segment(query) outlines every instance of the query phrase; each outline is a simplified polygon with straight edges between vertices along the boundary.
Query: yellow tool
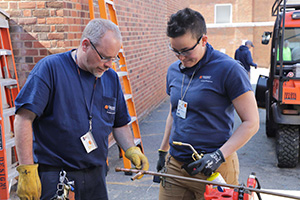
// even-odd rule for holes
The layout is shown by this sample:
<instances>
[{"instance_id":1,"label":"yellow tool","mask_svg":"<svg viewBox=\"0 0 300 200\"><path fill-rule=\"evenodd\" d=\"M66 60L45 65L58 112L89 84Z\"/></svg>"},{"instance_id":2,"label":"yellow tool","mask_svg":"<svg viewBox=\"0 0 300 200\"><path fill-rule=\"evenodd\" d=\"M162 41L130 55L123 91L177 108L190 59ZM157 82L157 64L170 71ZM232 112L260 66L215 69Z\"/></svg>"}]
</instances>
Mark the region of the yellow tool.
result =
<instances>
[{"instance_id":1,"label":"yellow tool","mask_svg":"<svg viewBox=\"0 0 300 200\"><path fill-rule=\"evenodd\" d=\"M198 160L200 160L203 156L203 155L201 152L200 154L195 150L191 144L185 143L174 141L173 142L174 145L186 146L190 147L193 152L192 157L195 161Z\"/></svg>"}]
</instances>

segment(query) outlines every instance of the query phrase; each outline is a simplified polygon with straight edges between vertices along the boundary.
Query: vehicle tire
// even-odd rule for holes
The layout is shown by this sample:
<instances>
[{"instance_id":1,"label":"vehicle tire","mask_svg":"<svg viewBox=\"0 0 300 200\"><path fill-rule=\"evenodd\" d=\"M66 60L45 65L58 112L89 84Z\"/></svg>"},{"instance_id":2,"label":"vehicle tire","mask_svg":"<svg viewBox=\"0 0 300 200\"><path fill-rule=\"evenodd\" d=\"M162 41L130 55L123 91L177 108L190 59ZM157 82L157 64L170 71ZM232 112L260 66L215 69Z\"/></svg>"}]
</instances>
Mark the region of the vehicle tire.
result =
<instances>
[{"instance_id":1,"label":"vehicle tire","mask_svg":"<svg viewBox=\"0 0 300 200\"><path fill-rule=\"evenodd\" d=\"M286 125L279 125L278 130L276 136L276 148L278 163L278 167L283 168L293 168L297 165L299 157L299 128L298 126Z\"/></svg>"}]
</instances>

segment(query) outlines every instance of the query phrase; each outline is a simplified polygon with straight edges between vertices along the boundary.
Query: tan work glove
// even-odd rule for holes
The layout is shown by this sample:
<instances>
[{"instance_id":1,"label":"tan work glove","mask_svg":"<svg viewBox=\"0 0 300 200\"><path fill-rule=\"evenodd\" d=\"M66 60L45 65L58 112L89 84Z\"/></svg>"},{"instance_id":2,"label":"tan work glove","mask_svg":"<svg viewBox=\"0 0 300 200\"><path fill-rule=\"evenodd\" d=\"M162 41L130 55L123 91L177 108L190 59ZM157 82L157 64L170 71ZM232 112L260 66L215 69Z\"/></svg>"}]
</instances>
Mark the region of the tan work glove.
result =
<instances>
[{"instance_id":1,"label":"tan work glove","mask_svg":"<svg viewBox=\"0 0 300 200\"><path fill-rule=\"evenodd\" d=\"M30 165L21 165L16 168L19 173L18 183L17 192L18 197L22 200L39 200L41 195L41 184L37 168L38 168L38 164L34 164Z\"/></svg>"},{"instance_id":2,"label":"tan work glove","mask_svg":"<svg viewBox=\"0 0 300 200\"><path fill-rule=\"evenodd\" d=\"M141 151L139 147L133 146L135 147L131 147L125 151L125 157L129 159L134 164L137 169L141 169L147 171L149 168L149 163L147 158ZM140 179L144 176L142 175L137 178L138 179Z\"/></svg>"}]
</instances>

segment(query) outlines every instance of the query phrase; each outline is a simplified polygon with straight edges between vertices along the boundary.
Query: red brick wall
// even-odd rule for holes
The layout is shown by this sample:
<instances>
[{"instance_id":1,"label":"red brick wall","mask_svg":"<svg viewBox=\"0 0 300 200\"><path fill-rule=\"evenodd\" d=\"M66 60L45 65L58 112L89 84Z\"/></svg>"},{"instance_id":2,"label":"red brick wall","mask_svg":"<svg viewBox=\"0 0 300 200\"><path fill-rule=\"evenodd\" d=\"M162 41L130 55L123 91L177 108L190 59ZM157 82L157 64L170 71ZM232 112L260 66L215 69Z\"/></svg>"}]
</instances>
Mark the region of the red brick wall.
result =
<instances>
[{"instance_id":1,"label":"red brick wall","mask_svg":"<svg viewBox=\"0 0 300 200\"><path fill-rule=\"evenodd\" d=\"M88 4L80 0L75 1L0 1L0 8L4 9L10 16L10 31L18 75L21 87L23 86L29 73L36 63L42 58L50 54L63 52L78 45L81 35L80 33L88 21Z\"/></svg>"},{"instance_id":2,"label":"red brick wall","mask_svg":"<svg viewBox=\"0 0 300 200\"><path fill-rule=\"evenodd\" d=\"M118 18L119 26L123 36L123 45L126 57L127 66L131 83L137 114L139 118L154 108L166 97L165 88L165 77L168 66L177 59L168 49L168 40L165 34L166 24L169 15L175 12L179 9L189 6L189 0L154 0L150 1L138 0L114 0ZM88 0L43 1L43 0L32 1L28 0L23 1L15 0L10 1L6 0L0 0L0 8L7 12L11 16L10 23L10 29L16 64L21 87L23 86L29 73L37 62L42 58L50 54L62 52L78 47L82 31L89 20L89 13Z\"/></svg>"},{"instance_id":3,"label":"red brick wall","mask_svg":"<svg viewBox=\"0 0 300 200\"><path fill-rule=\"evenodd\" d=\"M275 20L275 18L271 16L271 9L274 1L266 0L253 0L249 1L243 0L239 1L233 0L213 0L215 1L207 0L191 0L191 7L199 11L204 17L208 26L208 33L209 43L213 45L214 48L219 50L224 49L229 56L234 57L235 50L240 46L243 40L250 40L254 43L255 47L254 49L251 49L254 62L258 63L258 67L262 67L265 68L269 67L270 61L270 45L266 46L261 44L261 37L264 31L272 31L272 26L252 26L258 22L270 22ZM209 28L209 24L210 25L214 24L214 14L215 4L232 4L232 19L233 27L219 27ZM234 23L240 23L238 24L248 23L252 23L252 25L245 26L234 26Z\"/></svg>"},{"instance_id":4,"label":"red brick wall","mask_svg":"<svg viewBox=\"0 0 300 200\"><path fill-rule=\"evenodd\" d=\"M122 33L125 55L131 83L134 100L139 117L148 112L166 97L165 86L165 77L168 67L176 58L168 48L168 39L166 36L166 25L168 16L179 9L184 7L184 5L189 6L186 2L177 0L175 1L155 0L149 1L137 0L129 1L115 0L118 17L119 16L118 20L120 29Z\"/></svg>"}]
</instances>

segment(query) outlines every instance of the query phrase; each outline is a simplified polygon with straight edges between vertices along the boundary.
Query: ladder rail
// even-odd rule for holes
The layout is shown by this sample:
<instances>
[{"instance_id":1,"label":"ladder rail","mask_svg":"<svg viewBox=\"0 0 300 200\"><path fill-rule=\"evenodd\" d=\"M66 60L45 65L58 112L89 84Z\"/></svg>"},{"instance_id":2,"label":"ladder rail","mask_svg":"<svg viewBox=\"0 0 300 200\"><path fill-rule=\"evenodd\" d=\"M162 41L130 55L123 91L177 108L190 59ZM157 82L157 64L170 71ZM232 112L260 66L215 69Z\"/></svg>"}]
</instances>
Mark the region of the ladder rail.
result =
<instances>
[{"instance_id":1,"label":"ladder rail","mask_svg":"<svg viewBox=\"0 0 300 200\"><path fill-rule=\"evenodd\" d=\"M119 63L119 67L120 71L117 71L116 66L116 64L113 65L113 68L117 73L120 79L122 77L124 88L124 96L127 103L128 110L131 117L131 122L130 120L129 125L131 125L133 133L134 139L134 143L140 147L142 152L144 152L144 149L142 143L140 131L136 112L133 99L131 86L130 81L128 75L128 71L124 53L123 48L123 44L118 54L120 58ZM113 0L98 0L99 9L100 15L101 18L105 19L109 19L118 26L118 23L116 11ZM123 163L125 168L130 168L131 166L131 162L125 157L125 153L121 148L121 154L123 158ZM89 0L90 19L94 19L95 18L95 14L93 0Z\"/></svg>"},{"instance_id":2,"label":"ladder rail","mask_svg":"<svg viewBox=\"0 0 300 200\"><path fill-rule=\"evenodd\" d=\"M8 168L6 147L5 138L4 118L3 111L3 104L1 99L0 102L0 114L1 118L0 122L1 128L1 136L0 155L0 195L0 199L7 199L9 196L8 182ZM0 96L2 100L2 92L0 87Z\"/></svg>"},{"instance_id":3,"label":"ladder rail","mask_svg":"<svg viewBox=\"0 0 300 200\"><path fill-rule=\"evenodd\" d=\"M16 153L15 144L15 139L13 134L14 130L14 126L13 126L15 110L14 105L14 101L16 97L19 92L19 85L17 73L11 41L9 30L8 21L9 17L5 14L5 18L1 18L1 24L7 24L7 26L0 26L0 65L1 69L0 82L0 127L1 134L0 151L0 199L9 199L9 193L12 185L16 179L15 179L18 175L16 168L18 161ZM4 15L3 14L0 8L0 14ZM13 157L13 151L15 157Z\"/></svg>"}]
</instances>

